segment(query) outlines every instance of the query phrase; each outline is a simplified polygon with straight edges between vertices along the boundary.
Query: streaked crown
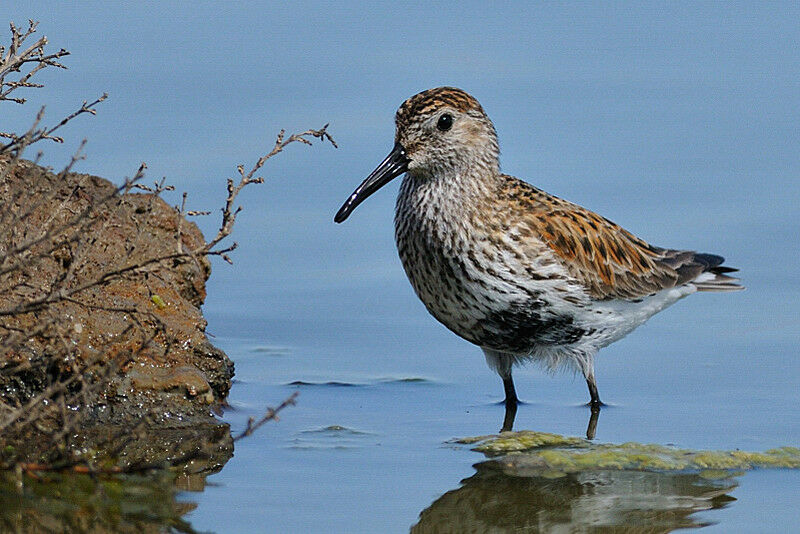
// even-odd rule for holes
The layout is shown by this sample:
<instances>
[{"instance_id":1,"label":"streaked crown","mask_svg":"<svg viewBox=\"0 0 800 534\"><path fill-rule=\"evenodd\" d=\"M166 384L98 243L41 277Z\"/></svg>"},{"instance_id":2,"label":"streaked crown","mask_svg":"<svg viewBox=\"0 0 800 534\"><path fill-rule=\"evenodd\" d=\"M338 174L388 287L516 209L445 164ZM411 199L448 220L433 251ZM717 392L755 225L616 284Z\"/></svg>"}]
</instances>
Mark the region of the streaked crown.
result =
<instances>
[{"instance_id":1,"label":"streaked crown","mask_svg":"<svg viewBox=\"0 0 800 534\"><path fill-rule=\"evenodd\" d=\"M450 87L439 87L423 91L409 98L401 105L396 114L396 121L398 128L405 127L416 117L431 114L442 108L449 107L460 112L465 113L470 110L484 116L484 111L476 99L461 89Z\"/></svg>"},{"instance_id":2,"label":"streaked crown","mask_svg":"<svg viewBox=\"0 0 800 534\"><path fill-rule=\"evenodd\" d=\"M499 173L499 149L495 128L477 100L465 91L452 87L439 87L416 94L402 104L396 114L396 142L404 148L409 160L408 171L416 175L437 175L470 168L494 174Z\"/></svg>"}]
</instances>

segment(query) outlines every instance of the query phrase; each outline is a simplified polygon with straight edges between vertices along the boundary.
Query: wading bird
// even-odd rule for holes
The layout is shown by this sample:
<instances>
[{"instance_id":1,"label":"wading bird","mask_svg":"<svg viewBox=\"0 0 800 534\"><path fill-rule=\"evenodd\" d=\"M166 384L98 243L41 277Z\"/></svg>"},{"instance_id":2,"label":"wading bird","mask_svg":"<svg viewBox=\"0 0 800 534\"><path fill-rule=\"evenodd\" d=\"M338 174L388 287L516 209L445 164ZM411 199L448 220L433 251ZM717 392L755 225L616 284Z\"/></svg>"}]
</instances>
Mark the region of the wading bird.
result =
<instances>
[{"instance_id":1,"label":"wading bird","mask_svg":"<svg viewBox=\"0 0 800 534\"><path fill-rule=\"evenodd\" d=\"M502 430L511 430L518 402L512 377L513 366L533 360L550 369L570 367L581 371L588 386L593 417L588 433L592 438L601 403L595 382L594 357L599 349L622 338L662 309L697 291L728 291L742 289L718 255L654 247L598 214L547 193L500 171L498 142L495 128L476 99L458 88L440 87L419 93L405 101L397 111L395 145L388 157L359 185L334 217L337 223L343 222L358 204L395 177L405 173L396 203L395 232L399 255L410 282L429 312L452 332L482 348L489 366L499 374L504 384L506 413Z\"/></svg>"}]
</instances>

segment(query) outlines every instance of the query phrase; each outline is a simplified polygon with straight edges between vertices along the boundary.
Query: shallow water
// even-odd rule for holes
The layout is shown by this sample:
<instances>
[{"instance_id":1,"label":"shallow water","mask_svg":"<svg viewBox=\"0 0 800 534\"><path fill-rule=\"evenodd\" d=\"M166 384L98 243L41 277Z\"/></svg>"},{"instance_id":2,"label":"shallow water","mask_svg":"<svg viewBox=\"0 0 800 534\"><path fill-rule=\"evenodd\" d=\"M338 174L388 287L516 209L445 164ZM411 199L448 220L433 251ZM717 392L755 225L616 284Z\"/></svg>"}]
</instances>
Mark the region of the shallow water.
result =
<instances>
[{"instance_id":1,"label":"shallow water","mask_svg":"<svg viewBox=\"0 0 800 534\"><path fill-rule=\"evenodd\" d=\"M303 3L228 5L90 5L37 1L11 7L13 20L37 19L55 47L70 48L69 71L50 77L31 104L48 103L48 117L59 117L106 90L112 96L96 117L71 124L65 145L45 147L45 162L59 169L85 135L89 159L77 168L119 181L146 160L152 181L166 175L179 191L190 190L189 209L211 209L222 204L225 178L269 149L279 128L298 131L328 123L340 146L292 147L264 167L265 185L244 192L233 267L215 263L204 308L214 340L236 363L236 379L224 417L237 431L252 417L299 390L298 403L253 436L237 443L235 457L198 492L182 492L180 499L198 506L184 517L195 529L222 532L405 532L420 521L419 531L456 516L479 529L502 526L551 527L566 521L600 524L648 523L659 530L710 524L707 531L785 531L800 521L799 472L766 469L719 482L686 475L611 475L605 480L565 480L539 485L532 481L499 480L472 467L485 457L449 439L497 432L503 419L501 382L486 368L481 351L451 334L429 317L406 281L394 249L391 221L396 182L369 199L341 226L331 217L357 184L392 147L394 109L409 95L435 85L454 84L475 94L498 127L503 170L599 212L656 245L720 253L741 270L745 293L691 295L597 356L600 397L607 403L598 420L596 439L601 442L651 442L689 448L761 450L800 443L800 275L797 240L800 230L799 12L796 4L665 6L661 4L503 7L478 2L430 17L428 4L393 9L343 2L321 8ZM570 375L547 376L533 367L516 372L517 391L523 400L514 428L583 436L589 421L585 383ZM4 107L8 122L27 127L33 113ZM199 220L206 235L214 235L216 218ZM491 499L507 514L490 510Z\"/></svg>"},{"instance_id":2,"label":"shallow water","mask_svg":"<svg viewBox=\"0 0 800 534\"><path fill-rule=\"evenodd\" d=\"M326 315L312 319L328 306L317 300L293 320L253 314L208 314L218 342L237 363L237 377L224 418L237 430L248 418L299 389L298 405L284 412L280 422L237 444L235 456L202 493L183 496L199 504L187 517L196 528L222 531L234 523L241 530L260 531L267 522L274 531L405 531L422 519L417 531L432 528L450 514L478 528L519 526L549 528L559 524L640 525L658 520L663 530L694 525L716 525L724 532L759 525L769 498L769 516L774 525L789 525L800 519L796 503L800 472L763 471L719 481L686 474L611 474L604 481L563 481L531 486L535 481L479 477L472 465L484 458L467 447L448 443L452 438L497 432L503 419L501 382L485 366L480 351L450 334L412 304L407 312ZM601 442L652 442L688 448L766 449L798 443L796 362L780 371L764 363L755 365L748 355L761 353L760 361L791 360L791 335L782 340L729 334L746 325L734 323L752 292L735 295L700 295L678 304L625 340L601 352L598 365L600 392L609 404L600 414L596 439ZM582 436L589 419L584 381L567 375L548 376L531 367L517 372L518 391L525 402L520 408L515 429L530 429ZM452 510L453 503L483 502L492 494L508 517L488 509ZM339 299L328 295L328 305L346 300L345 290ZM390 286L382 288L384 300L394 297ZM725 299L739 299L735 306L724 306ZM366 300L375 293L362 288Z\"/></svg>"}]
</instances>

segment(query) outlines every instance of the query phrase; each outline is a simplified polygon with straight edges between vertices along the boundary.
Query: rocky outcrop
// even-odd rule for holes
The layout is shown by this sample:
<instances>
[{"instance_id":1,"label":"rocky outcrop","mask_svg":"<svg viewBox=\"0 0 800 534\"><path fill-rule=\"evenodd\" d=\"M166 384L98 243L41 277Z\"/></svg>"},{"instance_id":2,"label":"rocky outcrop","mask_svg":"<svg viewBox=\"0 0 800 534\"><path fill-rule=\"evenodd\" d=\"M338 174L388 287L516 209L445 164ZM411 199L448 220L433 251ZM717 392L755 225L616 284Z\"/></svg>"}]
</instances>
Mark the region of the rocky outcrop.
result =
<instances>
[{"instance_id":1,"label":"rocky outcrop","mask_svg":"<svg viewBox=\"0 0 800 534\"><path fill-rule=\"evenodd\" d=\"M218 466L232 451L228 429L215 420L211 409L223 402L230 388L234 364L207 340L201 309L211 265L206 258L181 254L202 246L205 240L196 225L183 219L177 210L152 193L118 193L114 185L99 177L75 173L57 175L33 163L0 161L0 362L0 422L16 417L31 406L42 413L42 419L22 434L8 430L0 436L7 453L29 461L46 456L51 445L80 446L83 450L114 445L116 455L150 463L187 452L158 440L176 443L190 435L194 441L212 444ZM42 410L42 403L63 404L61 410ZM135 443L154 450L144 456ZM52 440L36 438L42 432Z\"/></svg>"}]
</instances>

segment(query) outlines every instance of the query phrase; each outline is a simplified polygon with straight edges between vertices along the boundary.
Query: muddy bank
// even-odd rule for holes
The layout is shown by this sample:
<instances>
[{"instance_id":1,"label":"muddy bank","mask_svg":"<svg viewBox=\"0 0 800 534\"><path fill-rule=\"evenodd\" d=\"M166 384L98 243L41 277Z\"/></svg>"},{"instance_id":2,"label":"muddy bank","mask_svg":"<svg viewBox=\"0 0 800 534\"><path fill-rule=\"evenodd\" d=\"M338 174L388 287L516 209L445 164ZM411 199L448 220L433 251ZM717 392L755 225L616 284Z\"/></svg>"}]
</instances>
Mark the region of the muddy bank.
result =
<instances>
[{"instance_id":1,"label":"muddy bank","mask_svg":"<svg viewBox=\"0 0 800 534\"><path fill-rule=\"evenodd\" d=\"M118 462L122 465L153 464L187 456L192 447L207 447L206 464L190 468L197 471L218 469L233 453L229 430L215 419L211 410L223 402L230 388L234 364L207 340L201 309L211 265L206 258L181 255L204 244L203 236L195 224L183 219L177 210L152 193L116 193L116 187L100 177L74 173L59 176L25 160L12 167L0 160L0 198L2 202L0 237L0 442L3 463L46 461L76 454L88 455L87 460Z\"/></svg>"}]
</instances>

